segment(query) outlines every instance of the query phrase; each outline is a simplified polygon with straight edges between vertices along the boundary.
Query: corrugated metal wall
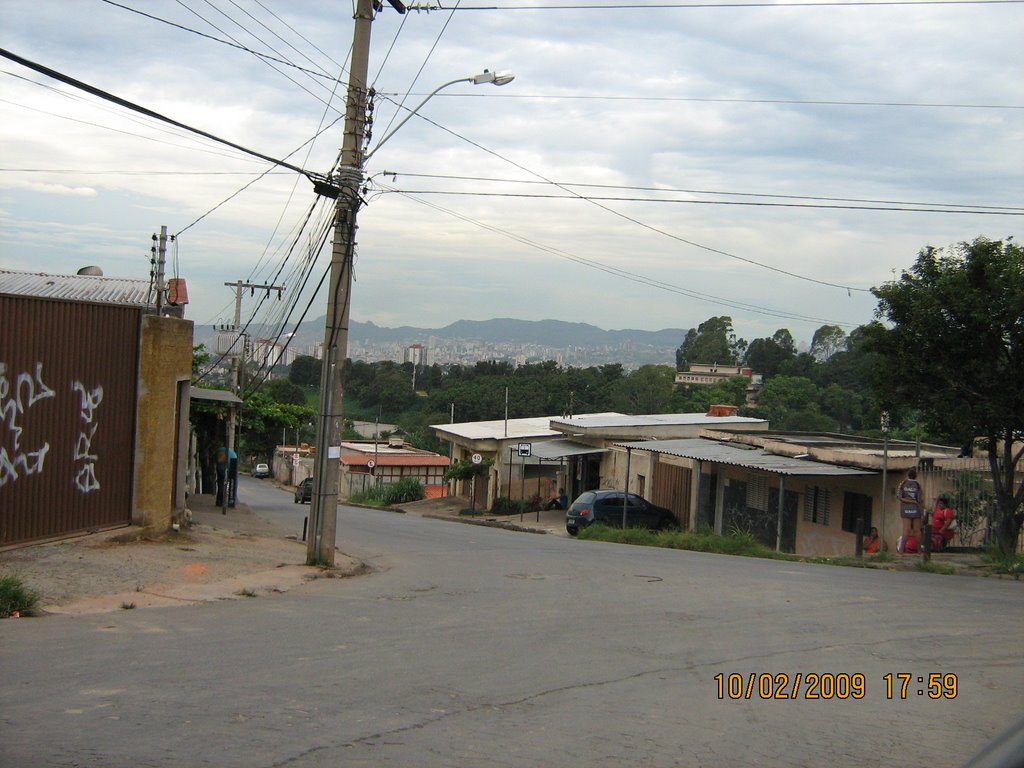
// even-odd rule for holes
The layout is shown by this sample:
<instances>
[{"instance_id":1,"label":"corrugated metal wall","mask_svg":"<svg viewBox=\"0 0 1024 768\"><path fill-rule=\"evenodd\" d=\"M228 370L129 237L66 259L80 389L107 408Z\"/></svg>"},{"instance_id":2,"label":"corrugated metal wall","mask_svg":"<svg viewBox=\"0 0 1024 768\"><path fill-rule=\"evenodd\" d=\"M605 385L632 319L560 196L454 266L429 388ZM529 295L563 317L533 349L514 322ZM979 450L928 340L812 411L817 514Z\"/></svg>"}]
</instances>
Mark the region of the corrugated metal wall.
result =
<instances>
[{"instance_id":1,"label":"corrugated metal wall","mask_svg":"<svg viewBox=\"0 0 1024 768\"><path fill-rule=\"evenodd\" d=\"M0 546L56 537L67 534L130 523L140 320L140 309L5 295L0 296Z\"/></svg>"}]
</instances>

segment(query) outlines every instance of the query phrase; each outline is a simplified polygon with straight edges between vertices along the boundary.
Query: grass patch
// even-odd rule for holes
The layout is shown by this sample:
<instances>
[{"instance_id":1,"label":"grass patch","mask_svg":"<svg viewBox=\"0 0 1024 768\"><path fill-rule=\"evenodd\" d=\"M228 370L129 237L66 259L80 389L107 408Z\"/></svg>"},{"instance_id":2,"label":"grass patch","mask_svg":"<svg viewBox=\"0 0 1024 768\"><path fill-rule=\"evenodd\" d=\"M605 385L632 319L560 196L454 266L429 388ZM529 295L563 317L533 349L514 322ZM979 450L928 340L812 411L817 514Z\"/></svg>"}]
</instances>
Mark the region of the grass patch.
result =
<instances>
[{"instance_id":1,"label":"grass patch","mask_svg":"<svg viewBox=\"0 0 1024 768\"><path fill-rule=\"evenodd\" d=\"M243 588L237 592L236 595L243 597L253 598L257 596L257 592L251 588Z\"/></svg>"},{"instance_id":2,"label":"grass patch","mask_svg":"<svg viewBox=\"0 0 1024 768\"><path fill-rule=\"evenodd\" d=\"M134 602L122 602L121 607L124 610L130 610L135 608L136 606Z\"/></svg>"},{"instance_id":3,"label":"grass patch","mask_svg":"<svg viewBox=\"0 0 1024 768\"><path fill-rule=\"evenodd\" d=\"M957 572L956 568L949 564L937 562L933 560L927 561L922 561L915 564L915 568L923 572L947 575L955 575Z\"/></svg>"},{"instance_id":4,"label":"grass patch","mask_svg":"<svg viewBox=\"0 0 1024 768\"><path fill-rule=\"evenodd\" d=\"M0 618L7 618L13 614L24 615L30 615L40 599L38 594L23 585L20 579L12 575L5 575L0 578Z\"/></svg>"},{"instance_id":5,"label":"grass patch","mask_svg":"<svg viewBox=\"0 0 1024 768\"><path fill-rule=\"evenodd\" d=\"M995 547L991 547L986 551L985 556L992 564L994 573L1010 575L1019 580L1024 574L1024 555L1016 554L1006 554L1001 552Z\"/></svg>"},{"instance_id":6,"label":"grass patch","mask_svg":"<svg viewBox=\"0 0 1024 768\"><path fill-rule=\"evenodd\" d=\"M352 494L349 500L354 503L375 506L390 506L425 499L425 492L422 482L414 478L405 478L395 483L377 486Z\"/></svg>"}]
</instances>

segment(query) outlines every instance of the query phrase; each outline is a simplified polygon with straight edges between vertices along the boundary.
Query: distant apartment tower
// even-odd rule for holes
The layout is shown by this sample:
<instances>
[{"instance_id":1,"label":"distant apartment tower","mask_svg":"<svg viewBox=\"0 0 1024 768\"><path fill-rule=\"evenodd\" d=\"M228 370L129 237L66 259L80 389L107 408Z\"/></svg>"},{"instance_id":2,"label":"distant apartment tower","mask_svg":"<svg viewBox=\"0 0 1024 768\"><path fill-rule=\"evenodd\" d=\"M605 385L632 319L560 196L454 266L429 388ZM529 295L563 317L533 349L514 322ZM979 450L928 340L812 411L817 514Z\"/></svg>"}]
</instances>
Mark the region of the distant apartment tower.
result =
<instances>
[{"instance_id":1,"label":"distant apartment tower","mask_svg":"<svg viewBox=\"0 0 1024 768\"><path fill-rule=\"evenodd\" d=\"M417 343L404 348L403 363L412 363L416 366L423 366L428 365L428 349L421 344Z\"/></svg>"}]
</instances>

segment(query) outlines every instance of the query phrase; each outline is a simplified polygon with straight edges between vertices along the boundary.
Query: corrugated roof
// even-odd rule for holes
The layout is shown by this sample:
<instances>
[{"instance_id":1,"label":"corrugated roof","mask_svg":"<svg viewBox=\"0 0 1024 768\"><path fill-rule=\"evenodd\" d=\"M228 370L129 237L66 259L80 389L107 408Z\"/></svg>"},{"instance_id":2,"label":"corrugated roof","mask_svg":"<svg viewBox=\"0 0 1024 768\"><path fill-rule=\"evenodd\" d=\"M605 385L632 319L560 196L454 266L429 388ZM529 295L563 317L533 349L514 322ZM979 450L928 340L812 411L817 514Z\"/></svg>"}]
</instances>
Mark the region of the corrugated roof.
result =
<instances>
[{"instance_id":1,"label":"corrugated roof","mask_svg":"<svg viewBox=\"0 0 1024 768\"><path fill-rule=\"evenodd\" d=\"M450 462L449 457L437 455L380 455L375 458L372 454L368 455L359 453L360 454L343 454L341 458L341 464L353 466L368 466L367 462L373 461L377 467L391 466L448 466Z\"/></svg>"},{"instance_id":2,"label":"corrugated roof","mask_svg":"<svg viewBox=\"0 0 1024 768\"><path fill-rule=\"evenodd\" d=\"M239 404L243 402L237 395L229 391L223 390L208 389L190 386L190 399L206 400Z\"/></svg>"},{"instance_id":3,"label":"corrugated roof","mask_svg":"<svg viewBox=\"0 0 1024 768\"><path fill-rule=\"evenodd\" d=\"M615 443L616 446L651 451L686 458L754 469L787 476L842 476L873 475L878 473L870 470L858 469L817 461L795 458L768 453L764 449L741 446L702 438Z\"/></svg>"},{"instance_id":4,"label":"corrugated roof","mask_svg":"<svg viewBox=\"0 0 1024 768\"><path fill-rule=\"evenodd\" d=\"M146 307L150 305L150 282L146 280L87 275L63 275L23 272L0 269L0 294L4 294L121 305L126 306Z\"/></svg>"},{"instance_id":5,"label":"corrugated roof","mask_svg":"<svg viewBox=\"0 0 1024 768\"><path fill-rule=\"evenodd\" d=\"M569 440L556 440L532 443L531 453L533 457L544 459L555 459L572 456L599 453L604 453L608 449L587 445Z\"/></svg>"},{"instance_id":6,"label":"corrugated roof","mask_svg":"<svg viewBox=\"0 0 1024 768\"><path fill-rule=\"evenodd\" d=\"M694 425L715 426L742 423L764 423L764 419L734 416L709 416L705 413L680 413L637 415L628 415L615 413L605 414L584 415L568 418L553 418L553 422L579 428L610 428Z\"/></svg>"},{"instance_id":7,"label":"corrugated roof","mask_svg":"<svg viewBox=\"0 0 1024 768\"><path fill-rule=\"evenodd\" d=\"M429 425L433 429L446 432L470 440L562 436L562 433L549 429L550 422L560 417L539 417L498 420ZM590 414L586 416L621 416L621 414Z\"/></svg>"}]
</instances>

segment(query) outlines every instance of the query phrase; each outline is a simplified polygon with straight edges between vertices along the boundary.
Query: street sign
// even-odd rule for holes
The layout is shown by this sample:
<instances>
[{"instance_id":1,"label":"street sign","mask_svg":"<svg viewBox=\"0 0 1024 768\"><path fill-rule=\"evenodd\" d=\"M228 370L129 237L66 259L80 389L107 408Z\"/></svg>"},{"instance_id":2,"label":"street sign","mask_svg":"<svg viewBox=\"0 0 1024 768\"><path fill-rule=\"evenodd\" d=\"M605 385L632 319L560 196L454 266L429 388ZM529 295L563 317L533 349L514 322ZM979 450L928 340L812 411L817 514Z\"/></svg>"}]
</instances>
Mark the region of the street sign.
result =
<instances>
[{"instance_id":1,"label":"street sign","mask_svg":"<svg viewBox=\"0 0 1024 768\"><path fill-rule=\"evenodd\" d=\"M532 443L519 443L517 447L518 449L518 455L521 457L530 457L532 454Z\"/></svg>"},{"instance_id":2,"label":"street sign","mask_svg":"<svg viewBox=\"0 0 1024 768\"><path fill-rule=\"evenodd\" d=\"M373 469L375 466L375 461L371 459L372 460L368 460L366 465L369 469Z\"/></svg>"},{"instance_id":3,"label":"street sign","mask_svg":"<svg viewBox=\"0 0 1024 768\"><path fill-rule=\"evenodd\" d=\"M473 463L474 464L478 465L482 463L482 455L478 453L474 453L471 458Z\"/></svg>"}]
</instances>

